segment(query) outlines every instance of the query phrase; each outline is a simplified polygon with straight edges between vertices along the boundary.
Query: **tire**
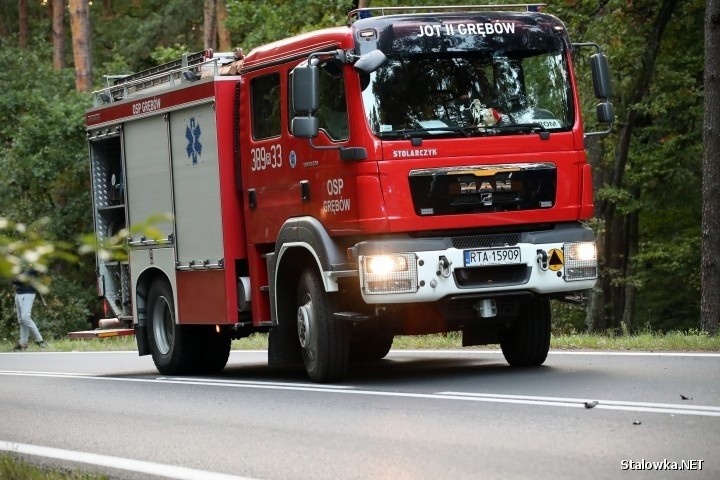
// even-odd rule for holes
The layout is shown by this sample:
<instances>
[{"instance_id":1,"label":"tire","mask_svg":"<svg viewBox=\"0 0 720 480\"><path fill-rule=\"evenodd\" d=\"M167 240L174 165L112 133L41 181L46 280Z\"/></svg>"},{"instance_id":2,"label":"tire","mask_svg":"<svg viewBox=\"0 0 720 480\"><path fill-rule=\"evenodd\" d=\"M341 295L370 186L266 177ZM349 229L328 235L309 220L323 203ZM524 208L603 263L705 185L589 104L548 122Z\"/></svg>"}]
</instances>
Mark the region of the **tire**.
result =
<instances>
[{"instance_id":1,"label":"tire","mask_svg":"<svg viewBox=\"0 0 720 480\"><path fill-rule=\"evenodd\" d=\"M194 362L194 350L189 332L180 325L176 324L175 319L174 300L171 288L166 281L155 281L151 287L148 295L147 322L148 320L147 330L152 358L159 372L164 375L176 375L189 373Z\"/></svg>"},{"instance_id":2,"label":"tire","mask_svg":"<svg viewBox=\"0 0 720 480\"><path fill-rule=\"evenodd\" d=\"M501 349L506 360L511 366L516 367L538 366L543 364L547 357L549 349L551 333L551 316L550 303L548 297L535 297L522 308L514 326L502 332L500 338Z\"/></svg>"},{"instance_id":3,"label":"tire","mask_svg":"<svg viewBox=\"0 0 720 480\"><path fill-rule=\"evenodd\" d=\"M349 344L346 326L343 322L333 321L333 312L331 299L327 294L319 277L315 270L309 268L304 270L300 278L297 293L297 328L303 362L309 378L316 382L329 382L341 380L347 374L348 362Z\"/></svg>"},{"instance_id":4,"label":"tire","mask_svg":"<svg viewBox=\"0 0 720 480\"><path fill-rule=\"evenodd\" d=\"M227 363L231 347L231 336L224 332L217 333L214 326L194 326L198 339L198 348L195 354L195 364L194 368L197 373L208 374L218 373L223 370Z\"/></svg>"},{"instance_id":5,"label":"tire","mask_svg":"<svg viewBox=\"0 0 720 480\"><path fill-rule=\"evenodd\" d=\"M351 342L350 349L350 362L369 362L383 359L389 352L393 344L394 336L371 331L361 333Z\"/></svg>"}]
</instances>

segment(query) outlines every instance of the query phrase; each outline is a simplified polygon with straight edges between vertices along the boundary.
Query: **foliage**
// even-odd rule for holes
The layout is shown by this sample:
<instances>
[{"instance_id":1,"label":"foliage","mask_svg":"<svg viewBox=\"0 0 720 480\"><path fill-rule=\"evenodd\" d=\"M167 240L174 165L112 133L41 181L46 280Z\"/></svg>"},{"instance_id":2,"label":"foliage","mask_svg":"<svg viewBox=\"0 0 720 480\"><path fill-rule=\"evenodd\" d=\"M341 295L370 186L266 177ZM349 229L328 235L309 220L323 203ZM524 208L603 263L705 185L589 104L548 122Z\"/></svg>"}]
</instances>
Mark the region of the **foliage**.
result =
<instances>
[{"instance_id":1,"label":"foliage","mask_svg":"<svg viewBox=\"0 0 720 480\"><path fill-rule=\"evenodd\" d=\"M46 274L45 279L54 283L54 295L59 296L52 314L58 318L79 319L84 322L90 310L89 300L77 292L86 290L91 283L93 267L85 264L81 269L75 262L75 240L81 232L90 231L91 217L85 137L83 123L87 99L74 92L74 78L71 70L56 72L52 70L48 50L41 48L44 40L36 38L31 49L19 51L11 45L13 39L2 39L0 43L0 83L3 93L0 99L0 146L0 223L0 276L16 275L26 264L31 264L39 271ZM7 336L17 325L14 306L4 295L0 314L1 336ZM2 291L6 296L12 291L9 282ZM59 288L58 283L70 285L67 289ZM86 303L82 306L77 304L78 298ZM49 334L56 335L52 327Z\"/></svg>"},{"instance_id":2,"label":"foliage","mask_svg":"<svg viewBox=\"0 0 720 480\"><path fill-rule=\"evenodd\" d=\"M96 69L103 74L122 74L145 69L175 58L164 59L161 52L168 47L184 49L181 53L202 50L203 8L203 0L145 0L141 2L94 2L91 8L91 22L93 33L93 57L96 61Z\"/></svg>"},{"instance_id":3,"label":"foliage","mask_svg":"<svg viewBox=\"0 0 720 480\"><path fill-rule=\"evenodd\" d=\"M61 276L52 273L47 280L50 288L46 294L37 294L32 311L32 317L41 333L46 340L64 338L71 331L88 329L94 313L91 309L97 302L97 297L94 290L76 282L68 282ZM14 307L14 292L8 280L0 280L0 284L3 288L0 292L0 337L16 341L19 336L19 326Z\"/></svg>"},{"instance_id":4,"label":"foliage","mask_svg":"<svg viewBox=\"0 0 720 480\"><path fill-rule=\"evenodd\" d=\"M647 95L638 103L629 102L647 48L651 24L659 9L659 2L646 0L629 3L619 0L600 2L589 0L574 0L550 8L568 23L570 31L579 35L574 41L596 41L606 47L612 70L615 94L613 98L618 121L614 134L603 141L593 162L596 180L600 187L596 191L596 207L614 208L616 218L626 218L626 228L630 230L635 214L638 219L637 239L633 240L631 230L624 231L630 245L637 243L637 255L632 250L615 253L623 256L625 269L604 268L605 285L614 287L635 286L637 290L634 325L648 323L656 329L699 327L700 199L702 148L702 107L703 29L704 1L696 0L679 2L663 37ZM618 139L616 135L630 111L634 111L633 130L627 164L622 171L614 170ZM583 107L586 119L593 117L595 98L587 93ZM575 63L582 83L589 83L580 63ZM623 180L619 186L610 184L614 175L622 175ZM613 318L611 324L617 326L621 318Z\"/></svg>"},{"instance_id":5,"label":"foliage","mask_svg":"<svg viewBox=\"0 0 720 480\"><path fill-rule=\"evenodd\" d=\"M258 2L251 0L227 0L228 16L227 25L232 33L233 40L247 52L260 45L319 28L343 25L346 20L346 14L351 10L352 2L348 0L309 0L301 2L293 1L275 0L264 2ZM263 24L263 28L256 27Z\"/></svg>"},{"instance_id":6,"label":"foliage","mask_svg":"<svg viewBox=\"0 0 720 480\"><path fill-rule=\"evenodd\" d=\"M38 467L24 460L9 454L4 454L0 456L0 478L6 479L23 480L106 480L108 476L88 473L83 472L77 469L70 470L66 469L50 469Z\"/></svg>"}]
</instances>

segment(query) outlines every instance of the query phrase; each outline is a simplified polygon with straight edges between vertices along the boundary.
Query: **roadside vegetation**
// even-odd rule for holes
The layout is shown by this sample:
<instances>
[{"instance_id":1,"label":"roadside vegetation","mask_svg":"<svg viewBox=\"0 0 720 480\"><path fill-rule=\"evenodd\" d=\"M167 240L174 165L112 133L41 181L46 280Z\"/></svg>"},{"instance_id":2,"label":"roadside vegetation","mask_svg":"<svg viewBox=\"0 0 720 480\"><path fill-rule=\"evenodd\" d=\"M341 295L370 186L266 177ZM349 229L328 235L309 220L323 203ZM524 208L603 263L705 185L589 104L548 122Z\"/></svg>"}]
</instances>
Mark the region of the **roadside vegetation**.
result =
<instances>
[{"instance_id":1,"label":"roadside vegetation","mask_svg":"<svg viewBox=\"0 0 720 480\"><path fill-rule=\"evenodd\" d=\"M104 480L109 478L105 475L101 475L85 473L77 470L55 469L48 469L36 466L12 455L6 454L0 456L0 478L4 479L15 480Z\"/></svg>"},{"instance_id":2,"label":"roadside vegetation","mask_svg":"<svg viewBox=\"0 0 720 480\"><path fill-rule=\"evenodd\" d=\"M583 350L691 352L695 351L720 352L720 336L713 336L698 330L659 332L648 329L637 333L621 332L617 334L596 334L583 332L555 333L551 339L551 349L570 350ZM134 336L125 336L100 339L63 339L51 341L48 347L44 349L32 344L28 346L28 352L52 351L62 352L109 351L133 351L137 349ZM461 334L457 332L446 334L411 336L396 336L393 345L393 349L456 349L463 348ZM232 350L267 350L267 334L254 334L247 338L232 341ZM5 338L0 340L0 351L11 351L14 344L13 340ZM486 345L470 348L479 349L497 349L500 345Z\"/></svg>"}]
</instances>

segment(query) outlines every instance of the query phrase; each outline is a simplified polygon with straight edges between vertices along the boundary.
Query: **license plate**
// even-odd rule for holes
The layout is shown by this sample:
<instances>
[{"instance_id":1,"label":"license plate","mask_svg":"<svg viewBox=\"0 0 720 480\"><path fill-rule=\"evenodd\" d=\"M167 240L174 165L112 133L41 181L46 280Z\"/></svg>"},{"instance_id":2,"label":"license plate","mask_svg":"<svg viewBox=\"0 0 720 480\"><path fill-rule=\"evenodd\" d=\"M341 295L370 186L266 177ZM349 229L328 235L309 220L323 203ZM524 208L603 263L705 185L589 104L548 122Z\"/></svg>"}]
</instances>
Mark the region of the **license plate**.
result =
<instances>
[{"instance_id":1,"label":"license plate","mask_svg":"<svg viewBox=\"0 0 720 480\"><path fill-rule=\"evenodd\" d=\"M522 263L521 256L521 251L519 247L511 247L507 248L501 248L477 250L464 250L464 263L465 267L473 267L493 265L518 264Z\"/></svg>"}]
</instances>

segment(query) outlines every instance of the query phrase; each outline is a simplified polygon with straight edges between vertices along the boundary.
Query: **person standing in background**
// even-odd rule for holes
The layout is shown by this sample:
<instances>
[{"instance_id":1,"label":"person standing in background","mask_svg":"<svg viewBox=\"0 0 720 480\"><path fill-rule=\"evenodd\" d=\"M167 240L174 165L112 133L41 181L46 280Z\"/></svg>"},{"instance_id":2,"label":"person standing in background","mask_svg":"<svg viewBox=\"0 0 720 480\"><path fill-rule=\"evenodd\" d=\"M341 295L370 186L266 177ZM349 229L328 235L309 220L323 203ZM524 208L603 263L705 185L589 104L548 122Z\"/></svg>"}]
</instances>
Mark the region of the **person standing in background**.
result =
<instances>
[{"instance_id":1,"label":"person standing in background","mask_svg":"<svg viewBox=\"0 0 720 480\"><path fill-rule=\"evenodd\" d=\"M37 291L28 280L30 276L36 276L36 271L30 270L12 281L16 289L15 304L17 316L20 327L20 338L18 344L14 347L13 351L21 351L26 349L30 334L34 337L36 344L42 348L47 347L47 342L45 342L36 325L32 318L32 308Z\"/></svg>"}]
</instances>

